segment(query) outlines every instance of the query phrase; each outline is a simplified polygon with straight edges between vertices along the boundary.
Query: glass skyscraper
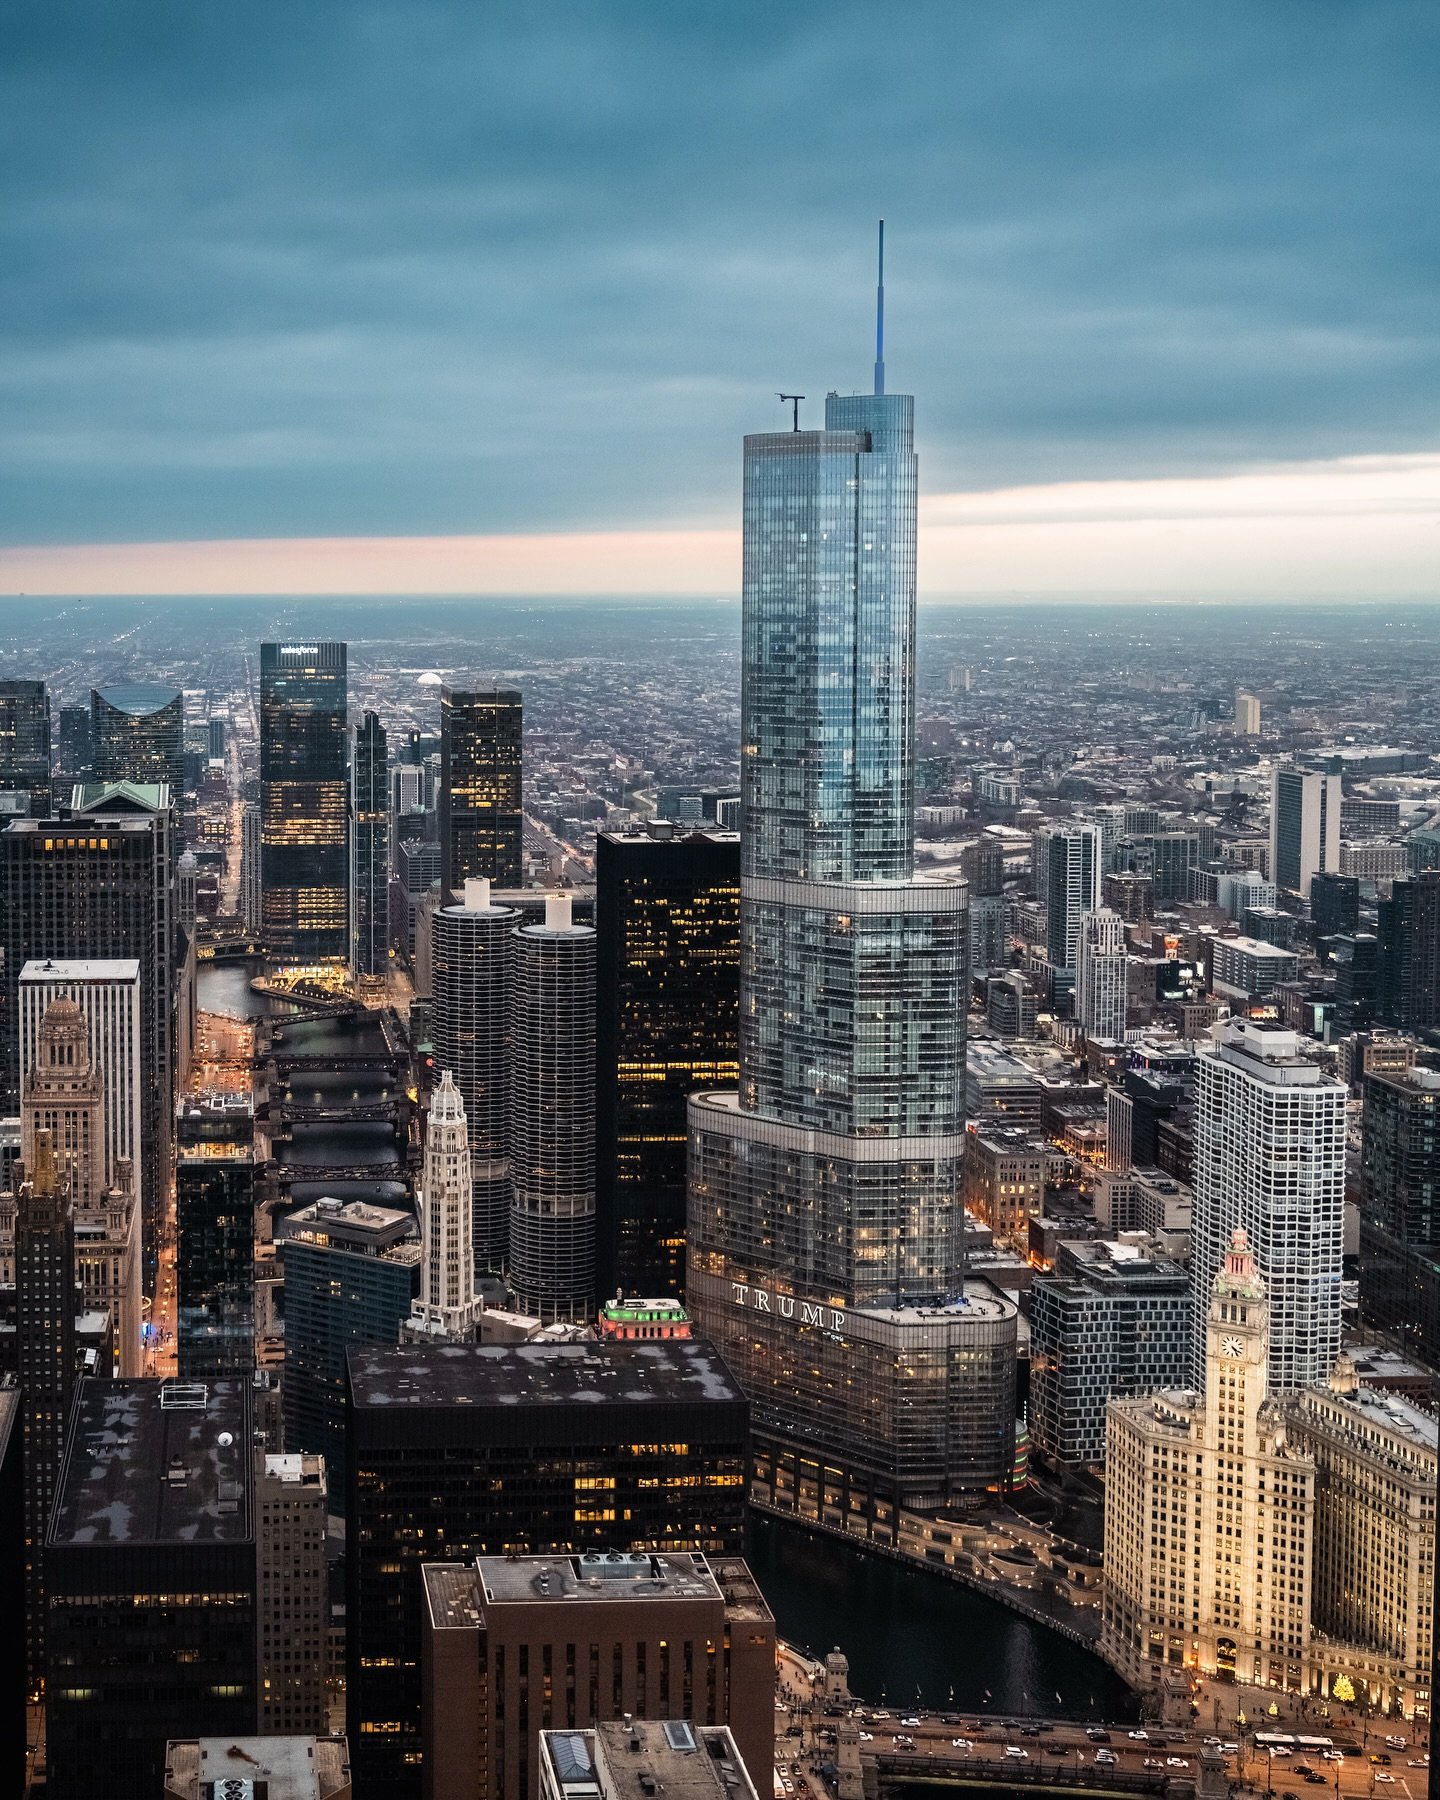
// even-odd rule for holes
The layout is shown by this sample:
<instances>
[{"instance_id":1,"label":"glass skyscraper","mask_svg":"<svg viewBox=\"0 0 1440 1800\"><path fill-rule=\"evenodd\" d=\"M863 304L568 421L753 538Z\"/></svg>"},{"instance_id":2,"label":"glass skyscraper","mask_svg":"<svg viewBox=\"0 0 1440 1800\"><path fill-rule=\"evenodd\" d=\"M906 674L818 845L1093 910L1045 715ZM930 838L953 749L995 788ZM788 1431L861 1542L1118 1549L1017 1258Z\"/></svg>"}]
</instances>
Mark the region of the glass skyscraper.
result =
<instances>
[{"instance_id":1,"label":"glass skyscraper","mask_svg":"<svg viewBox=\"0 0 1440 1800\"><path fill-rule=\"evenodd\" d=\"M441 848L441 884L446 896L460 894L467 878L485 878L500 887L516 887L522 883L522 696L514 689L461 690L445 687L441 699L441 782L439 800Z\"/></svg>"},{"instance_id":2,"label":"glass skyscraper","mask_svg":"<svg viewBox=\"0 0 1440 1800\"><path fill-rule=\"evenodd\" d=\"M961 1183L967 959L966 888L915 881L912 846L917 472L910 396L829 394L823 430L756 435L745 440L742 683L741 974L738 1092L704 1092L690 1101L688 1303L752 1400L755 1500L882 1540L895 1537L898 1506L941 1505L1006 1478L1013 1446L1016 1310L997 1290L963 1276Z\"/></svg>"},{"instance_id":3,"label":"glass skyscraper","mask_svg":"<svg viewBox=\"0 0 1440 1800\"><path fill-rule=\"evenodd\" d=\"M376 713L366 712L354 735L351 771L351 898L350 903L351 971L358 996L383 998L389 963L388 777L386 733Z\"/></svg>"},{"instance_id":4,"label":"glass skyscraper","mask_svg":"<svg viewBox=\"0 0 1440 1800\"><path fill-rule=\"evenodd\" d=\"M178 808L185 790L183 747L183 695L174 688L153 684L130 684L91 690L91 752L95 776L99 781L141 784L168 784L173 802Z\"/></svg>"},{"instance_id":5,"label":"glass skyscraper","mask_svg":"<svg viewBox=\"0 0 1440 1800\"><path fill-rule=\"evenodd\" d=\"M45 682L29 680L0 681L0 790L27 793L31 816L44 817L51 811L51 710Z\"/></svg>"},{"instance_id":6,"label":"glass skyscraper","mask_svg":"<svg viewBox=\"0 0 1440 1800\"><path fill-rule=\"evenodd\" d=\"M348 789L346 767L347 664L345 643L264 643L261 647L260 735L262 928L268 952L274 961L295 966L348 962Z\"/></svg>"}]
</instances>

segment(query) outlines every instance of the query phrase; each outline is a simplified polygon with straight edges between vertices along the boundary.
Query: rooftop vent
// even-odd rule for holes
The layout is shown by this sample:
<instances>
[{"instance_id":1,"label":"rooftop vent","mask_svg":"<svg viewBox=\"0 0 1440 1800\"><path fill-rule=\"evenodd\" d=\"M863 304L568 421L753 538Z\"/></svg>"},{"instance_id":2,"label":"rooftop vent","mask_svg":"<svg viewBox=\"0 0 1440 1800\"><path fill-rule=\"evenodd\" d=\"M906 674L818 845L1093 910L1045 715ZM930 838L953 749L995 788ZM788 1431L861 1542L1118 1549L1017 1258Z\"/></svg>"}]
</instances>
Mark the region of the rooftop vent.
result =
<instances>
[{"instance_id":1,"label":"rooftop vent","mask_svg":"<svg viewBox=\"0 0 1440 1800\"><path fill-rule=\"evenodd\" d=\"M162 1410L176 1410L180 1409L205 1410L209 1393L206 1384L175 1381L166 1381L161 1388L160 1399Z\"/></svg>"}]
</instances>

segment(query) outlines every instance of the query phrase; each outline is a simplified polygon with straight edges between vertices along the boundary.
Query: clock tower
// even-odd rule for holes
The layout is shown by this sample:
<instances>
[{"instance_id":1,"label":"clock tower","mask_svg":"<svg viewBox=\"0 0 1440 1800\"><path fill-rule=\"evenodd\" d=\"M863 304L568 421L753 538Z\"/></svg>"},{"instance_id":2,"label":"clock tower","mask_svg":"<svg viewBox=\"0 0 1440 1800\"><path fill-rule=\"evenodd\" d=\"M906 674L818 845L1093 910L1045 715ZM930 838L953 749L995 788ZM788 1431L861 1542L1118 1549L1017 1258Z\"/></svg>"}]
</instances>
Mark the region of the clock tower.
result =
<instances>
[{"instance_id":1,"label":"clock tower","mask_svg":"<svg viewBox=\"0 0 1440 1800\"><path fill-rule=\"evenodd\" d=\"M1265 1287L1243 1229L1235 1228L1220 1270L1212 1283L1207 1329L1205 1412L1211 1446L1221 1454L1242 1457L1255 1452L1257 1416L1268 1391L1269 1313Z\"/></svg>"}]
</instances>

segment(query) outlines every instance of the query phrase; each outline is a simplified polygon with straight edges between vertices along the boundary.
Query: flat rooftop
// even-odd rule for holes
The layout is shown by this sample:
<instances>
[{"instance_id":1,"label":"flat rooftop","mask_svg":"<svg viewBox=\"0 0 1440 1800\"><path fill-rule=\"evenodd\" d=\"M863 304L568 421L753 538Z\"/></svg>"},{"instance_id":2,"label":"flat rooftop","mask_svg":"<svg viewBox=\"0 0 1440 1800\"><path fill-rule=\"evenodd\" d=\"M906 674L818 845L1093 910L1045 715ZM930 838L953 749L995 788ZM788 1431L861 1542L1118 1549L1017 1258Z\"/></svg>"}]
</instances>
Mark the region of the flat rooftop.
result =
<instances>
[{"instance_id":1,"label":"flat rooftop","mask_svg":"<svg viewBox=\"0 0 1440 1800\"><path fill-rule=\"evenodd\" d=\"M138 959L111 959L65 960L48 959L27 961L23 966L19 978L21 986L61 982L89 983L105 981L128 982L138 980L140 968Z\"/></svg>"},{"instance_id":2,"label":"flat rooftop","mask_svg":"<svg viewBox=\"0 0 1440 1800\"><path fill-rule=\"evenodd\" d=\"M230 1379L206 1383L141 1379L114 1381L87 1379L79 1385L49 1537L51 1544L244 1543L252 1537L250 1451L246 1421L246 1382Z\"/></svg>"},{"instance_id":3,"label":"flat rooftop","mask_svg":"<svg viewBox=\"0 0 1440 1800\"><path fill-rule=\"evenodd\" d=\"M617 1404L743 1400L742 1392L717 1351L704 1339L673 1339L650 1342L607 1340L599 1342L411 1346L392 1348L352 1346L348 1353L352 1387L357 1407L446 1406L476 1403L506 1407L552 1403Z\"/></svg>"},{"instance_id":4,"label":"flat rooftop","mask_svg":"<svg viewBox=\"0 0 1440 1800\"><path fill-rule=\"evenodd\" d=\"M714 1565L700 1553L596 1553L572 1556L481 1557L472 1564L429 1563L423 1569L427 1603L435 1628L475 1628L489 1607L508 1604L587 1605L643 1601L704 1600L723 1603L730 1619L773 1628L774 1619L746 1563L734 1557Z\"/></svg>"},{"instance_id":5,"label":"flat rooftop","mask_svg":"<svg viewBox=\"0 0 1440 1800\"><path fill-rule=\"evenodd\" d=\"M672 1800L756 1800L756 1789L727 1727L702 1725L683 1720L635 1720L603 1724L587 1729L541 1732L541 1756L554 1772L556 1787L565 1800L653 1800L658 1792Z\"/></svg>"},{"instance_id":6,"label":"flat rooftop","mask_svg":"<svg viewBox=\"0 0 1440 1800\"><path fill-rule=\"evenodd\" d=\"M323 1800L350 1787L349 1759L346 1738L277 1735L173 1740L167 1745L165 1800L200 1800L227 1779L268 1784L268 1800Z\"/></svg>"}]
</instances>

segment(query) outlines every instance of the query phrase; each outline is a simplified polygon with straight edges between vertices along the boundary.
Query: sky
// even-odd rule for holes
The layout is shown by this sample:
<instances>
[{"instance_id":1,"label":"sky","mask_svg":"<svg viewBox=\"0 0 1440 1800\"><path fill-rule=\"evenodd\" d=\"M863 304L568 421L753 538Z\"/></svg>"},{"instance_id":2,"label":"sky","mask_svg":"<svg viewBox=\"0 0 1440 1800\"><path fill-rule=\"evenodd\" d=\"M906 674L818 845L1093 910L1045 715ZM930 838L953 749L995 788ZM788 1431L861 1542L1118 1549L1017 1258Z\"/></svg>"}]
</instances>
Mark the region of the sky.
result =
<instances>
[{"instance_id":1,"label":"sky","mask_svg":"<svg viewBox=\"0 0 1440 1800\"><path fill-rule=\"evenodd\" d=\"M868 386L873 353L874 221L886 216L888 384L916 394L922 485L921 593L1440 597L1440 106L1440 7L1375 0L985 0L667 4L213 0L22 0L0 23L0 593L338 592L712 594L736 591L740 437L784 424L777 391L806 393L801 422L818 423L824 391Z\"/></svg>"}]
</instances>

